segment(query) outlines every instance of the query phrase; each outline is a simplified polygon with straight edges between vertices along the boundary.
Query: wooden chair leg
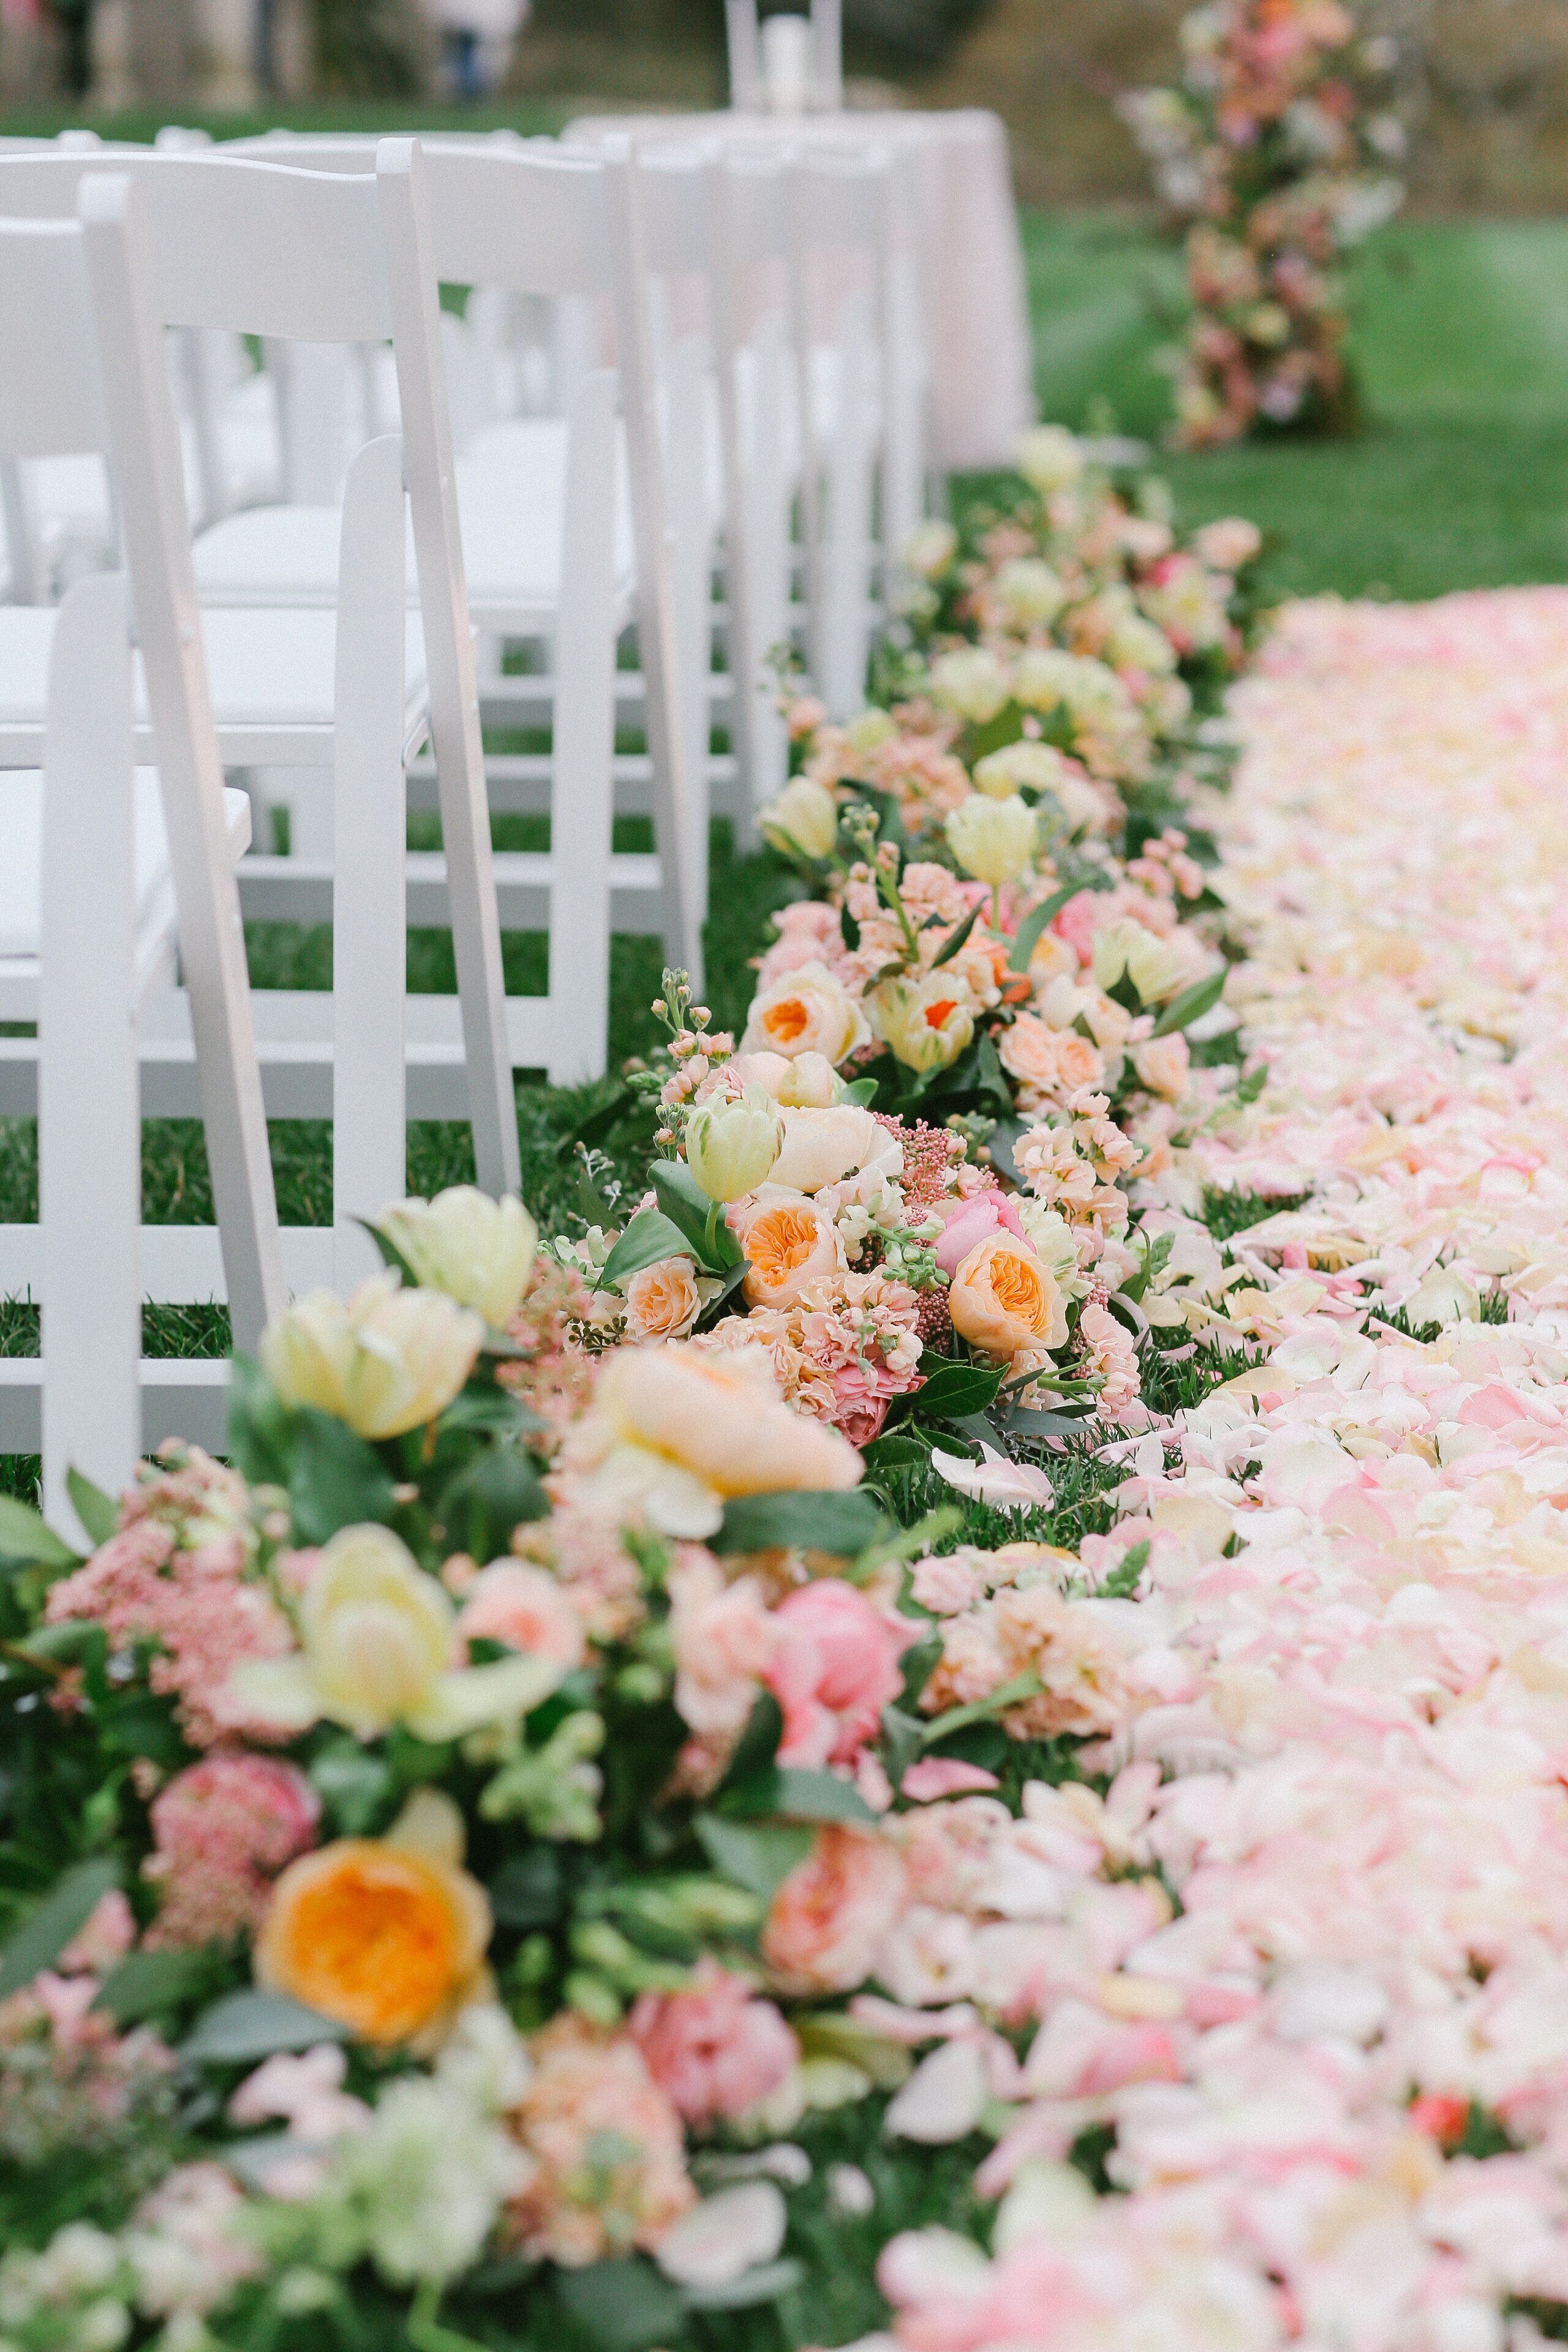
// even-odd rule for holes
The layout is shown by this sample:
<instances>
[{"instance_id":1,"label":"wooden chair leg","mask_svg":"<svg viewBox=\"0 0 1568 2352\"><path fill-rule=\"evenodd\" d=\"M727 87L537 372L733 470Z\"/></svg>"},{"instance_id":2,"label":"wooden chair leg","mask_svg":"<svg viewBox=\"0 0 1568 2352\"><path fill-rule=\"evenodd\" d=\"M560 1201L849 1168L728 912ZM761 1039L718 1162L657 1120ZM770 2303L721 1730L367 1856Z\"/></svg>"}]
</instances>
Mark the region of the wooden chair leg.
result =
<instances>
[{"instance_id":1,"label":"wooden chair leg","mask_svg":"<svg viewBox=\"0 0 1568 2352\"><path fill-rule=\"evenodd\" d=\"M52 644L43 792L39 1000L39 1207L42 1265L42 1436L45 1508L57 1525L71 1525L66 1474L74 1467L113 1494L130 1481L141 1447L140 1115L135 1028L136 933L132 711L126 584L121 575L99 574L78 582L62 603Z\"/></svg>"},{"instance_id":2,"label":"wooden chair leg","mask_svg":"<svg viewBox=\"0 0 1568 2352\"><path fill-rule=\"evenodd\" d=\"M333 789L333 1174L335 1280L345 1288L377 1269L380 1256L356 1219L373 1219L405 1192L406 814L404 767L405 548L401 437L390 435L366 445L355 457L346 486L342 520L336 671Z\"/></svg>"},{"instance_id":3,"label":"wooden chair leg","mask_svg":"<svg viewBox=\"0 0 1568 2352\"><path fill-rule=\"evenodd\" d=\"M556 1084L579 1082L604 1074L607 1051L616 632L614 603L616 381L613 372L600 370L580 379L572 396L560 617L556 636L548 987L555 1040L549 1075Z\"/></svg>"}]
</instances>

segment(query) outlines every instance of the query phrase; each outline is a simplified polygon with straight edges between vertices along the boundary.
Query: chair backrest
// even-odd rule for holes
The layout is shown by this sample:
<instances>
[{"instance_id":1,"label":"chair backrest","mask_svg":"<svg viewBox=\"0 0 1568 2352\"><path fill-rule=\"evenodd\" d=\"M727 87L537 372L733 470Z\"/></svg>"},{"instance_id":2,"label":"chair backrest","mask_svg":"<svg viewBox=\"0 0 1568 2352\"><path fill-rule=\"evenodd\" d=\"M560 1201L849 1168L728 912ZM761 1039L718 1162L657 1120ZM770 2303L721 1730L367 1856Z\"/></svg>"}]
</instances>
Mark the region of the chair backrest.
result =
<instances>
[{"instance_id":1,"label":"chair backrest","mask_svg":"<svg viewBox=\"0 0 1568 2352\"><path fill-rule=\"evenodd\" d=\"M237 1344L250 1348L284 1297L274 1193L239 914L223 811L222 771L208 688L183 492L179 438L157 315L147 297L148 272L132 176L93 174L79 191L80 220L8 218L9 174L31 173L30 161L0 158L0 449L7 456L104 453L119 494L121 531L159 760L165 819L202 1081L208 1141ZM57 196L68 185L62 171L49 184Z\"/></svg>"}]
</instances>

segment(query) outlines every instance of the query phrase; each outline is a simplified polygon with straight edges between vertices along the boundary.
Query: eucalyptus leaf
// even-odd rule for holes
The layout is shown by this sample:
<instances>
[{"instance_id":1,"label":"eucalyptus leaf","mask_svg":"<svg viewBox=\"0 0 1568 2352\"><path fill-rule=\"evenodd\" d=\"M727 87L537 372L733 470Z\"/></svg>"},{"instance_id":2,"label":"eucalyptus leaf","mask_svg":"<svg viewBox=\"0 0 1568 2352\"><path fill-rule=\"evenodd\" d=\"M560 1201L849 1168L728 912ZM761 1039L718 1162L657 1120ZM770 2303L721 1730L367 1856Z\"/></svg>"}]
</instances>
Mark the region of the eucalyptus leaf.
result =
<instances>
[{"instance_id":1,"label":"eucalyptus leaf","mask_svg":"<svg viewBox=\"0 0 1568 2352\"><path fill-rule=\"evenodd\" d=\"M879 1091L879 1082L873 1077L862 1077L846 1086L842 1099L847 1103L851 1103L860 1107L868 1107L875 1103Z\"/></svg>"},{"instance_id":2,"label":"eucalyptus leaf","mask_svg":"<svg viewBox=\"0 0 1568 2352\"><path fill-rule=\"evenodd\" d=\"M1155 1038L1184 1030L1217 1003L1223 994L1228 973L1226 968L1223 967L1181 993L1168 1004L1156 1021L1152 1034Z\"/></svg>"},{"instance_id":3,"label":"eucalyptus leaf","mask_svg":"<svg viewBox=\"0 0 1568 2352\"><path fill-rule=\"evenodd\" d=\"M725 1819L710 1811L697 1815L694 1829L711 1864L720 1874L765 1903L813 1847L814 1832L805 1824L770 1822L754 1824Z\"/></svg>"},{"instance_id":4,"label":"eucalyptus leaf","mask_svg":"<svg viewBox=\"0 0 1568 2352\"><path fill-rule=\"evenodd\" d=\"M104 1544L118 1530L120 1511L115 1500L73 1466L67 1471L67 1489L79 1521L95 1547Z\"/></svg>"},{"instance_id":5,"label":"eucalyptus leaf","mask_svg":"<svg viewBox=\"0 0 1568 2352\"><path fill-rule=\"evenodd\" d=\"M634 1216L612 1249L597 1280L604 1289L614 1289L647 1266L675 1255L693 1255L693 1246L683 1230L658 1210L643 1209Z\"/></svg>"},{"instance_id":6,"label":"eucalyptus leaf","mask_svg":"<svg viewBox=\"0 0 1568 2352\"><path fill-rule=\"evenodd\" d=\"M176 2010L211 1986L214 1970L214 1951L207 1949L134 1950L125 1955L104 1978L92 2007L110 2012L122 2028Z\"/></svg>"},{"instance_id":7,"label":"eucalyptus leaf","mask_svg":"<svg viewBox=\"0 0 1568 2352\"><path fill-rule=\"evenodd\" d=\"M23 1566L38 1565L61 1570L80 1565L80 1556L55 1533L38 1512L14 1497L0 1496L0 1559Z\"/></svg>"},{"instance_id":8,"label":"eucalyptus leaf","mask_svg":"<svg viewBox=\"0 0 1568 2352\"><path fill-rule=\"evenodd\" d=\"M119 1872L112 1859L100 1856L85 1860L69 1868L0 1948L0 2001L26 1986L40 1970L49 1967L84 1926L101 1897L118 1884Z\"/></svg>"},{"instance_id":9,"label":"eucalyptus leaf","mask_svg":"<svg viewBox=\"0 0 1568 2352\"><path fill-rule=\"evenodd\" d=\"M231 1357L226 1444L229 1461L251 1485L289 1486L291 1449L291 1417L258 1361L238 1351Z\"/></svg>"},{"instance_id":10,"label":"eucalyptus leaf","mask_svg":"<svg viewBox=\"0 0 1568 2352\"><path fill-rule=\"evenodd\" d=\"M721 1528L711 1539L712 1549L721 1555L793 1547L853 1558L883 1533L884 1517L875 1498L863 1492L785 1491L737 1497L727 1504Z\"/></svg>"},{"instance_id":11,"label":"eucalyptus leaf","mask_svg":"<svg viewBox=\"0 0 1568 2352\"><path fill-rule=\"evenodd\" d=\"M579 2269L557 2268L553 2274L554 2291L569 2318L597 2352L647 2352L659 2342L671 2342L684 2333L682 2300L677 2291L648 2261L634 2257L599 2262Z\"/></svg>"},{"instance_id":12,"label":"eucalyptus leaf","mask_svg":"<svg viewBox=\"0 0 1568 2352\"><path fill-rule=\"evenodd\" d=\"M346 2042L353 2039L351 2028L279 1992L249 1989L228 1995L206 2011L178 2051L184 2060L223 2063L254 2063L277 2052L295 2052L326 2042Z\"/></svg>"},{"instance_id":13,"label":"eucalyptus leaf","mask_svg":"<svg viewBox=\"0 0 1568 2352\"><path fill-rule=\"evenodd\" d=\"M321 1544L344 1527L389 1520L395 1506L394 1482L372 1445L335 1417L307 1406L294 1414L292 1454L288 1480L295 1538L306 1544Z\"/></svg>"},{"instance_id":14,"label":"eucalyptus leaf","mask_svg":"<svg viewBox=\"0 0 1568 2352\"><path fill-rule=\"evenodd\" d=\"M1104 889L1110 887L1110 877L1102 877L1096 868L1091 873L1067 882L1030 911L1018 927L1010 953L1008 969L1016 972L1027 972L1037 941L1067 904L1083 889Z\"/></svg>"},{"instance_id":15,"label":"eucalyptus leaf","mask_svg":"<svg viewBox=\"0 0 1568 2352\"><path fill-rule=\"evenodd\" d=\"M767 1766L738 1780L727 1781L713 1801L726 1820L777 1818L791 1821L847 1822L869 1826L876 1818L853 1784L829 1770Z\"/></svg>"}]
</instances>

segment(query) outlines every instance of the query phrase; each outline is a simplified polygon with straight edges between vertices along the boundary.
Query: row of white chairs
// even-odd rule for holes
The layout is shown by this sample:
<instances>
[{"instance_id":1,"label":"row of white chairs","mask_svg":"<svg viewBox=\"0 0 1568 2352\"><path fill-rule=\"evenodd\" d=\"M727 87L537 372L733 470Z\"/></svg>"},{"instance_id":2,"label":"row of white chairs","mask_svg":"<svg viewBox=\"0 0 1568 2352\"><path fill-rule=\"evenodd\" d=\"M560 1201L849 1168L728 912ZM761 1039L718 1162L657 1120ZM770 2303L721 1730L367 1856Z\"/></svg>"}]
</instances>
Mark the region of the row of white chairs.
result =
<instances>
[{"instance_id":1,"label":"row of white chairs","mask_svg":"<svg viewBox=\"0 0 1568 2352\"><path fill-rule=\"evenodd\" d=\"M0 607L0 834L11 912L0 962L5 1017L38 1034L0 1038L0 1111L40 1110L39 1225L0 1227L0 1293L42 1299L42 1360L0 1360L0 1448L41 1450L57 1507L68 1462L110 1480L161 1433L217 1434L223 1367L140 1361L141 1299L228 1297L236 1345L248 1346L289 1289L366 1270L363 1218L403 1190L407 1116L468 1116L482 1184L516 1189L515 1068L574 1078L604 1068L611 925L660 929L670 955L697 968L706 877L713 632L727 645L742 818L782 780L784 750L766 657L791 636L798 509L807 635L843 709L859 698L875 588L873 514L889 546L919 510L918 370L898 351L890 175L882 159L568 152L542 142L269 142L256 148L0 152L0 473L16 593L64 598ZM218 1226L141 1229L140 1116L200 1107L207 1129ZM333 1229L278 1232L266 1113L333 1117ZM241 901L254 913L331 915L332 992L250 994L245 971ZM543 710L552 724L548 770L488 777L481 724ZM451 926L458 999L406 994L408 917ZM95 570L89 517L47 512L49 475L99 455L111 481ZM508 1000L500 970L501 920L549 930L549 994ZM490 811L548 782L549 853L496 855ZM406 778L428 739L442 852L406 853ZM611 856L616 781L653 808L656 856ZM250 845L254 803L289 806L291 856ZM641 712L648 750L636 766L615 753L616 713ZM543 647L546 666L513 677L501 657L517 644ZM439 310L443 284L469 289L461 327ZM635 623L639 670L617 672L617 645Z\"/></svg>"}]
</instances>

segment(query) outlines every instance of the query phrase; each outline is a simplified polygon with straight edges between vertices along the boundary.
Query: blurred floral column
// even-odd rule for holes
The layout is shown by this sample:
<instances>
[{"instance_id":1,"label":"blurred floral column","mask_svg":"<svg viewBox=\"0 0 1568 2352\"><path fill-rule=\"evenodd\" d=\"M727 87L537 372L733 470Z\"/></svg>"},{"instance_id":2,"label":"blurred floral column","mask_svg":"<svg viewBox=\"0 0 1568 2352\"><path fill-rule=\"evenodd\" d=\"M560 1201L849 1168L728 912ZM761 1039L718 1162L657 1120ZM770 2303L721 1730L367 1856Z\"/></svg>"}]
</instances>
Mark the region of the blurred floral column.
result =
<instances>
[{"instance_id":1,"label":"blurred floral column","mask_svg":"<svg viewBox=\"0 0 1568 2352\"><path fill-rule=\"evenodd\" d=\"M1390 168L1404 156L1405 131L1388 102L1397 48L1391 38L1369 35L1341 0L1216 0L1188 14L1180 27L1184 66L1178 86L1133 91L1120 108L1152 162L1161 196L1184 230L1194 310L1185 345L1176 362L1176 442L1188 447L1220 445L1271 429L1346 431L1358 413L1347 356L1342 257L1396 212L1405 191Z\"/></svg>"}]
</instances>

